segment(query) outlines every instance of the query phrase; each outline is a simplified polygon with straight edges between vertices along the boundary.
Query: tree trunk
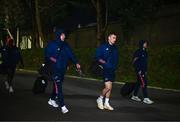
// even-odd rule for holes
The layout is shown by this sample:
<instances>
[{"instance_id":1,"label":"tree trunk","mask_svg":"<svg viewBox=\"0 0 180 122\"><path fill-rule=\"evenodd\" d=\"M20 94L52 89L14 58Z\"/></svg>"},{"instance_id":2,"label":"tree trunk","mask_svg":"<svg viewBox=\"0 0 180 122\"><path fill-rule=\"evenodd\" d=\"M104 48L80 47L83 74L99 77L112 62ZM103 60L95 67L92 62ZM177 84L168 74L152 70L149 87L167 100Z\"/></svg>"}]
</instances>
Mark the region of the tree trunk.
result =
<instances>
[{"instance_id":1,"label":"tree trunk","mask_svg":"<svg viewBox=\"0 0 180 122\"><path fill-rule=\"evenodd\" d=\"M39 36L37 44L39 48L40 46L40 41L44 41L44 38L42 30L40 17L39 8L38 9L39 5L38 0L35 0L35 14L37 27L38 33L38 38Z\"/></svg>"},{"instance_id":2,"label":"tree trunk","mask_svg":"<svg viewBox=\"0 0 180 122\"><path fill-rule=\"evenodd\" d=\"M20 31L19 33L19 28L17 28L17 33L16 37L17 35L16 40L16 46L19 47L19 35Z\"/></svg>"},{"instance_id":3,"label":"tree trunk","mask_svg":"<svg viewBox=\"0 0 180 122\"><path fill-rule=\"evenodd\" d=\"M107 7L107 0L92 0L92 2L94 6L96 9L97 26L97 45L98 47L101 43L105 41L105 33L107 25L107 12L108 14Z\"/></svg>"}]
</instances>

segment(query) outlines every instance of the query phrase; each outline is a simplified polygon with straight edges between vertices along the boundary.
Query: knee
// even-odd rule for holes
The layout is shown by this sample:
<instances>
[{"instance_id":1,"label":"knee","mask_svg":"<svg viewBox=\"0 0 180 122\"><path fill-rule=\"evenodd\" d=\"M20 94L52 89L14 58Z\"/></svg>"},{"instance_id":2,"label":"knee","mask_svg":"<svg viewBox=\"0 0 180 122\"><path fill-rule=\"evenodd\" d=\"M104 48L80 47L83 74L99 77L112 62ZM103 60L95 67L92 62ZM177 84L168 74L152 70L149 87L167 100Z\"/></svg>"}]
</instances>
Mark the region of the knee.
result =
<instances>
[{"instance_id":1,"label":"knee","mask_svg":"<svg viewBox=\"0 0 180 122\"><path fill-rule=\"evenodd\" d=\"M112 90L112 88L105 88L106 93L107 92Z\"/></svg>"}]
</instances>

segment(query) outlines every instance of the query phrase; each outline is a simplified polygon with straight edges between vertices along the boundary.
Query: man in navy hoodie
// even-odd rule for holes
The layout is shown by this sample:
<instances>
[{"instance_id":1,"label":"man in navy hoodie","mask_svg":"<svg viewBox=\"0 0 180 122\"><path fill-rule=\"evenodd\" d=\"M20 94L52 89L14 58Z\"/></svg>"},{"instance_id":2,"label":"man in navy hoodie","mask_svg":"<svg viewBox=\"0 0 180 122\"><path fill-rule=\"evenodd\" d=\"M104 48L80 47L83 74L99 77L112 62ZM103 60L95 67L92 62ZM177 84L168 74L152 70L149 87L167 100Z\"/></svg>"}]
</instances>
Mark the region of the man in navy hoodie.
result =
<instances>
[{"instance_id":1,"label":"man in navy hoodie","mask_svg":"<svg viewBox=\"0 0 180 122\"><path fill-rule=\"evenodd\" d=\"M80 65L77 60L75 56L67 42L65 42L65 33L61 30L56 30L55 35L56 33L56 39L52 41L50 41L45 49L45 59L47 64L51 67L52 71L52 78L54 82L54 88L50 98L48 102L48 104L53 106L54 107L60 107L61 111L65 114L66 113L70 111L66 108L64 101L64 97L63 95L62 86L63 82L65 73L67 69L68 63L69 59L70 60L75 64L77 69L80 69ZM56 95L58 100L59 105L57 104L55 100L56 99Z\"/></svg>"},{"instance_id":2,"label":"man in navy hoodie","mask_svg":"<svg viewBox=\"0 0 180 122\"><path fill-rule=\"evenodd\" d=\"M143 96L144 96L143 102L147 104L150 104L155 103L153 101L148 98L147 89L147 73L148 59L148 55L146 49L148 45L148 42L145 40L140 40L139 43L139 49L136 51L135 52L133 58L133 65L134 65L137 77L137 81L134 89L133 94L131 98L133 100L137 101L141 101L141 99L137 96L140 86L141 86L143 92Z\"/></svg>"},{"instance_id":3,"label":"man in navy hoodie","mask_svg":"<svg viewBox=\"0 0 180 122\"><path fill-rule=\"evenodd\" d=\"M117 37L115 33L110 33L108 37L108 41L105 43L101 45L97 48L96 55L96 60L100 62L98 63L101 63L103 67L103 75L104 85L105 85L104 89L103 89L101 94L96 101L97 103L98 108L102 110L104 109L111 110L111 111L115 109L109 104L109 99L111 94L112 86L113 81L114 83L115 77L115 70L117 69L118 59L118 50L116 46L115 45L116 39ZM105 96L105 101L103 104L103 100Z\"/></svg>"},{"instance_id":4,"label":"man in navy hoodie","mask_svg":"<svg viewBox=\"0 0 180 122\"><path fill-rule=\"evenodd\" d=\"M12 83L15 74L16 68L18 63L20 62L22 67L24 67L24 65L21 54L19 48L17 48L15 44L13 39L9 38L9 40L8 38L4 45L1 49L2 55L2 60L3 60L2 64L5 71L5 73L7 76L7 81L5 81L5 85L7 90L9 90L9 93L13 93L14 92L13 85L13 81Z\"/></svg>"}]
</instances>

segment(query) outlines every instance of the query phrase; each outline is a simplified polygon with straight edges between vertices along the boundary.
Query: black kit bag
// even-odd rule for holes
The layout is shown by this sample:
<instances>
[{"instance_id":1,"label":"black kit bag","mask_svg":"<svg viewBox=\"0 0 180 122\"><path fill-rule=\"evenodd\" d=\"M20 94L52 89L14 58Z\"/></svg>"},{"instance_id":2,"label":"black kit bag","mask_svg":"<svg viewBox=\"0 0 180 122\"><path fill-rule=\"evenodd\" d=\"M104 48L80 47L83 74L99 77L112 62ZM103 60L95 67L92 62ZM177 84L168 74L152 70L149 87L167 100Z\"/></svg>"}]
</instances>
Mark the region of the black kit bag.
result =
<instances>
[{"instance_id":1,"label":"black kit bag","mask_svg":"<svg viewBox=\"0 0 180 122\"><path fill-rule=\"evenodd\" d=\"M120 92L120 94L125 97L125 96L129 96L133 91L136 83L134 82L127 82L121 87Z\"/></svg>"},{"instance_id":2,"label":"black kit bag","mask_svg":"<svg viewBox=\"0 0 180 122\"><path fill-rule=\"evenodd\" d=\"M38 71L39 75L43 77L48 80L52 80L51 75L52 77L52 65L47 63L43 63L45 64L42 64Z\"/></svg>"},{"instance_id":3,"label":"black kit bag","mask_svg":"<svg viewBox=\"0 0 180 122\"><path fill-rule=\"evenodd\" d=\"M48 84L49 83L47 82L52 80L52 63L49 63L45 61L46 62L42 64L38 71L39 74L35 81L33 86L32 91L34 94L44 93ZM60 45L58 46L59 50L57 58L60 54L60 52L63 47L63 45Z\"/></svg>"},{"instance_id":4,"label":"black kit bag","mask_svg":"<svg viewBox=\"0 0 180 122\"><path fill-rule=\"evenodd\" d=\"M103 69L104 71L102 64L94 58L90 67L90 72L91 70L92 75L99 77L102 77L103 75ZM111 49L108 55L105 59L108 59L112 53L113 51L113 49Z\"/></svg>"},{"instance_id":5,"label":"black kit bag","mask_svg":"<svg viewBox=\"0 0 180 122\"><path fill-rule=\"evenodd\" d=\"M48 80L41 76L37 77L37 78L34 83L32 91L35 95L36 94L44 93L48 84Z\"/></svg>"},{"instance_id":6,"label":"black kit bag","mask_svg":"<svg viewBox=\"0 0 180 122\"><path fill-rule=\"evenodd\" d=\"M91 72L94 76L101 77L103 76L103 66L95 59L93 59L90 69Z\"/></svg>"}]
</instances>

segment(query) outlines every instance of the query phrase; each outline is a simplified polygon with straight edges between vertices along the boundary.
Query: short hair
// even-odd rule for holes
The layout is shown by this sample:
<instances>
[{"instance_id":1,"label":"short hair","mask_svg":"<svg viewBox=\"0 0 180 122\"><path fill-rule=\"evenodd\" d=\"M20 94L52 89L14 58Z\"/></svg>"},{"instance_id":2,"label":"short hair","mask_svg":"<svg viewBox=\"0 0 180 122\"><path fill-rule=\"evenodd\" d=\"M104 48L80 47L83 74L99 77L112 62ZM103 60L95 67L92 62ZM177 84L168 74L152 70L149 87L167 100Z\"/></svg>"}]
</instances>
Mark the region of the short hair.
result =
<instances>
[{"instance_id":1,"label":"short hair","mask_svg":"<svg viewBox=\"0 0 180 122\"><path fill-rule=\"evenodd\" d=\"M115 35L117 36L118 35L114 32L110 32L108 35L108 36Z\"/></svg>"}]
</instances>

